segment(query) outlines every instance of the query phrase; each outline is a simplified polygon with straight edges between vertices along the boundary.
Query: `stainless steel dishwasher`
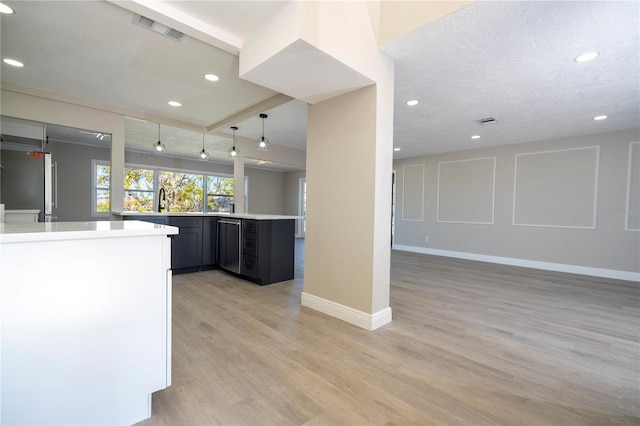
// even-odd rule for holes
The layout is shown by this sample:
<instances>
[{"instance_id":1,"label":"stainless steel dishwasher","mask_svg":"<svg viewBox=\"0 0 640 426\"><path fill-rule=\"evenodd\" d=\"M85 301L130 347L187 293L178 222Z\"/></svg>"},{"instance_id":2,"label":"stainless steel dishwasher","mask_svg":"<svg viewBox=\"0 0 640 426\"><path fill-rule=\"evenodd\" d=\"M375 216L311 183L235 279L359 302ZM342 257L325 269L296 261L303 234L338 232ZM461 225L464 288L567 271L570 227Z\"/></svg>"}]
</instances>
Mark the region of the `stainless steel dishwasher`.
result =
<instances>
[{"instance_id":1,"label":"stainless steel dishwasher","mask_svg":"<svg viewBox=\"0 0 640 426\"><path fill-rule=\"evenodd\" d=\"M241 270L242 256L241 248L242 236L242 232L241 219L221 218L218 222L218 230L217 250L218 266L222 269L239 274Z\"/></svg>"}]
</instances>

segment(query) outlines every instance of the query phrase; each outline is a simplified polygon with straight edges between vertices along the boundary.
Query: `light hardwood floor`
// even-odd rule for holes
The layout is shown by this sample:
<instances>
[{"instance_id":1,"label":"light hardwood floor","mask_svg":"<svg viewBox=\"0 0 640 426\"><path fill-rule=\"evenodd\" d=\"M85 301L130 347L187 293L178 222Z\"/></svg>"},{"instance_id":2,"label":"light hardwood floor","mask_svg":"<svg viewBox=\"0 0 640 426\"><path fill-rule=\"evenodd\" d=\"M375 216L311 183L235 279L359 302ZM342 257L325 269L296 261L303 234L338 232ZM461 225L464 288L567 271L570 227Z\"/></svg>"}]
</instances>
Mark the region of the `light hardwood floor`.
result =
<instances>
[{"instance_id":1,"label":"light hardwood floor","mask_svg":"<svg viewBox=\"0 0 640 426\"><path fill-rule=\"evenodd\" d=\"M235 278L219 270L174 276L173 345L173 386L153 395L153 416L140 425L242 425L399 425L403 424L484 425L640 425L640 284L634 283L392 251L391 298L393 322L371 333L301 306L303 245L298 241L296 280L261 287Z\"/></svg>"}]
</instances>

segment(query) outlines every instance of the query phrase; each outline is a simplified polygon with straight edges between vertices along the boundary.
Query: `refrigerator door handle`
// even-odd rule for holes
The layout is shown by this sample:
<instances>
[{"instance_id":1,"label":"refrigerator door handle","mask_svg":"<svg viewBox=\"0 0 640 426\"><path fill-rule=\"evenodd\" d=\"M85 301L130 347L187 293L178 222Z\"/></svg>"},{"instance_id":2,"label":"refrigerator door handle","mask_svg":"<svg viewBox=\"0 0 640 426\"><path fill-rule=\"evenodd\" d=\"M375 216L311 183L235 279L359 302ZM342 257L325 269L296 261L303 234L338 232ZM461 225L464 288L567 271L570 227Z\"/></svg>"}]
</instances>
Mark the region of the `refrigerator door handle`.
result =
<instances>
[{"instance_id":1,"label":"refrigerator door handle","mask_svg":"<svg viewBox=\"0 0 640 426\"><path fill-rule=\"evenodd\" d=\"M53 168L54 172L54 178L53 187L54 197L53 206L56 210L58 207L58 168L57 161L55 161L54 164Z\"/></svg>"},{"instance_id":2,"label":"refrigerator door handle","mask_svg":"<svg viewBox=\"0 0 640 426\"><path fill-rule=\"evenodd\" d=\"M51 155L50 153L44 153L44 202L43 221L48 222L47 218L53 213L53 205L52 207L53 196L52 192L53 188L53 174L52 169L53 167Z\"/></svg>"}]
</instances>

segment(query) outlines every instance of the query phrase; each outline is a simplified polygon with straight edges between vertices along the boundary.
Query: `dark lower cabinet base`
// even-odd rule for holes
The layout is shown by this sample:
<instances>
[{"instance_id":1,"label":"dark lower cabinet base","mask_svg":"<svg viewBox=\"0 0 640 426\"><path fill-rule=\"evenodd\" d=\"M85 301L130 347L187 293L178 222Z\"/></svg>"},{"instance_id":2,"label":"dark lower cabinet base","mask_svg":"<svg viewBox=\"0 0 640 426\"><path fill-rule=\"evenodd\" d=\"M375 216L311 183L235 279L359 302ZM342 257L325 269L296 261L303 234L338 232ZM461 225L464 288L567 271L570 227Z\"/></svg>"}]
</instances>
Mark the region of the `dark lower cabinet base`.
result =
<instances>
[{"instance_id":1,"label":"dark lower cabinet base","mask_svg":"<svg viewBox=\"0 0 640 426\"><path fill-rule=\"evenodd\" d=\"M295 228L295 220L262 220L242 219L241 242L240 274L236 273L237 270L227 271L241 278L259 285L265 285L294 279ZM217 238L225 238L220 231ZM226 245L219 242L219 247L226 247ZM233 245L234 251L238 245Z\"/></svg>"},{"instance_id":2,"label":"dark lower cabinet base","mask_svg":"<svg viewBox=\"0 0 640 426\"><path fill-rule=\"evenodd\" d=\"M203 265L198 269L201 271L205 271L218 269L220 268L216 265Z\"/></svg>"},{"instance_id":3,"label":"dark lower cabinet base","mask_svg":"<svg viewBox=\"0 0 640 426\"><path fill-rule=\"evenodd\" d=\"M279 279L276 281L267 281L263 279L259 278L253 278L245 275L239 274L229 271L224 270L224 272L241 279L258 285L263 286L291 280L295 277L291 276L290 278Z\"/></svg>"},{"instance_id":4,"label":"dark lower cabinet base","mask_svg":"<svg viewBox=\"0 0 640 426\"><path fill-rule=\"evenodd\" d=\"M184 268L176 268L172 269L172 272L174 275L179 274L187 273L198 272L203 269L197 267L188 267Z\"/></svg>"},{"instance_id":5,"label":"dark lower cabinet base","mask_svg":"<svg viewBox=\"0 0 640 426\"><path fill-rule=\"evenodd\" d=\"M265 285L294 279L295 227L295 219L265 220L243 219L241 221L242 230L241 234L242 254L239 274L224 270L234 275L259 285ZM219 239L224 237L218 234L218 217L182 216L136 216L124 216L124 220L140 220L179 227L179 234L172 236L171 253L173 274L178 274L219 269L220 259L219 249L228 245L221 245ZM237 260L238 252L238 244L233 247Z\"/></svg>"},{"instance_id":6,"label":"dark lower cabinet base","mask_svg":"<svg viewBox=\"0 0 640 426\"><path fill-rule=\"evenodd\" d=\"M294 279L295 228L295 220L243 220L243 239L241 273L245 279L260 285L270 284Z\"/></svg>"}]
</instances>

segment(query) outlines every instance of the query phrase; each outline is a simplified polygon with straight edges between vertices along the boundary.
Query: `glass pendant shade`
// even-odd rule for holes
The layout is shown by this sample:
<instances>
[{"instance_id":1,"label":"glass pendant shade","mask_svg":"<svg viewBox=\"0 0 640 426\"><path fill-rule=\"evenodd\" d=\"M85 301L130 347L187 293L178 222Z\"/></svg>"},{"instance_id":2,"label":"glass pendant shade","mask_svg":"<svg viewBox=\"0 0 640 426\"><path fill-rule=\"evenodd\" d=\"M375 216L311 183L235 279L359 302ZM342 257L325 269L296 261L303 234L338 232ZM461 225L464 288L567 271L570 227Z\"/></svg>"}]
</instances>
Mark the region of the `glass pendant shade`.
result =
<instances>
[{"instance_id":1,"label":"glass pendant shade","mask_svg":"<svg viewBox=\"0 0 640 426\"><path fill-rule=\"evenodd\" d=\"M261 137L257 139L257 149L260 151L267 151L269 148L269 141L264 135L264 120L268 117L267 114L259 114L260 118L262 118L262 135Z\"/></svg>"},{"instance_id":2,"label":"glass pendant shade","mask_svg":"<svg viewBox=\"0 0 640 426\"><path fill-rule=\"evenodd\" d=\"M202 149L199 153L199 157L204 160L208 158L209 157L209 153L205 150L205 134L203 133Z\"/></svg>"},{"instance_id":3,"label":"glass pendant shade","mask_svg":"<svg viewBox=\"0 0 640 426\"><path fill-rule=\"evenodd\" d=\"M160 137L160 124L158 124L158 139L157 143L152 145L155 149L156 152L163 152L165 149L165 145L161 142Z\"/></svg>"},{"instance_id":4,"label":"glass pendant shade","mask_svg":"<svg viewBox=\"0 0 640 426\"><path fill-rule=\"evenodd\" d=\"M257 144L257 149L263 151L265 151L269 149L269 143L268 139L263 136L264 137L259 138Z\"/></svg>"},{"instance_id":5,"label":"glass pendant shade","mask_svg":"<svg viewBox=\"0 0 640 426\"><path fill-rule=\"evenodd\" d=\"M229 157L233 158L237 157L240 153L240 152L236 147L236 138L235 133L238 128L236 126L232 126L231 128L233 132L233 143L232 148L228 150L228 153Z\"/></svg>"}]
</instances>

